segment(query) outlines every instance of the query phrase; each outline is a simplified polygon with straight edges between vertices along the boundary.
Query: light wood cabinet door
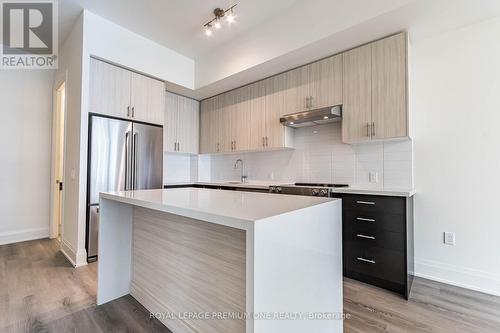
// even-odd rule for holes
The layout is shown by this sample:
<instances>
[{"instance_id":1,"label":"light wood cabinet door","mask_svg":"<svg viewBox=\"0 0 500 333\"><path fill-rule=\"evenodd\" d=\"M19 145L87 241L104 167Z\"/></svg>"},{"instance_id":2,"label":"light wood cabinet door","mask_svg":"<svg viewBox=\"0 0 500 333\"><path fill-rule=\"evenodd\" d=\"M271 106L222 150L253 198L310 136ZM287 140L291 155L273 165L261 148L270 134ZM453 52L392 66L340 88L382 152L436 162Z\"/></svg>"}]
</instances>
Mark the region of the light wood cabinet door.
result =
<instances>
[{"instance_id":1,"label":"light wood cabinet door","mask_svg":"<svg viewBox=\"0 0 500 333\"><path fill-rule=\"evenodd\" d=\"M372 44L372 135L374 139L383 139L400 137L404 137L408 135L407 101L407 47L406 34L403 33L383 39Z\"/></svg>"},{"instance_id":2,"label":"light wood cabinet door","mask_svg":"<svg viewBox=\"0 0 500 333\"><path fill-rule=\"evenodd\" d=\"M166 91L164 82L147 77L136 73L132 73L131 86L131 105L133 109L133 119L139 121L155 124L163 125L164 121L165 93Z\"/></svg>"},{"instance_id":3,"label":"light wood cabinet door","mask_svg":"<svg viewBox=\"0 0 500 333\"><path fill-rule=\"evenodd\" d=\"M235 90L235 106L232 110L232 129L234 133L233 135L235 143L234 142L235 151L242 151L252 149L250 148L251 140L251 127L250 98L251 96L249 87L243 87Z\"/></svg>"},{"instance_id":4,"label":"light wood cabinet door","mask_svg":"<svg viewBox=\"0 0 500 333\"><path fill-rule=\"evenodd\" d=\"M200 107L200 152L204 154L212 153L216 153L220 151L220 145L218 141L218 126L219 126L216 107L217 107L217 97L213 97L202 101Z\"/></svg>"},{"instance_id":5,"label":"light wood cabinet door","mask_svg":"<svg viewBox=\"0 0 500 333\"><path fill-rule=\"evenodd\" d=\"M210 128L211 127L210 120L209 104L208 100L204 100L200 102L200 126L199 145L199 149L201 154L206 154L211 152L212 145L211 141L211 137Z\"/></svg>"},{"instance_id":6,"label":"light wood cabinet door","mask_svg":"<svg viewBox=\"0 0 500 333\"><path fill-rule=\"evenodd\" d=\"M265 138L265 148L281 148L285 146L285 127L280 123L280 119L285 113L284 105L285 101L284 90L286 82L286 75L281 74L266 80L266 101L265 124L266 133Z\"/></svg>"},{"instance_id":7,"label":"light wood cabinet door","mask_svg":"<svg viewBox=\"0 0 500 333\"><path fill-rule=\"evenodd\" d=\"M265 141L266 131L265 127L266 115L265 117L266 109L266 80L254 83L249 86L250 92L250 138L251 140L250 145L250 149L265 149Z\"/></svg>"},{"instance_id":8,"label":"light wood cabinet door","mask_svg":"<svg viewBox=\"0 0 500 333\"><path fill-rule=\"evenodd\" d=\"M131 72L96 59L90 58L90 73L89 112L123 118L128 118L130 113L129 110L131 103L130 99L131 95Z\"/></svg>"},{"instance_id":9,"label":"light wood cabinet door","mask_svg":"<svg viewBox=\"0 0 500 333\"><path fill-rule=\"evenodd\" d=\"M310 81L309 92L311 99L309 104L310 108L319 108L342 104L342 55L336 55L313 63L309 66L310 70Z\"/></svg>"},{"instance_id":10,"label":"light wood cabinet door","mask_svg":"<svg viewBox=\"0 0 500 333\"><path fill-rule=\"evenodd\" d=\"M372 73L371 64L371 45L367 45L348 51L343 54L343 106L342 135L343 141L347 143L357 143L371 140L372 101L372 81L371 77Z\"/></svg>"},{"instance_id":11,"label":"light wood cabinet door","mask_svg":"<svg viewBox=\"0 0 500 333\"><path fill-rule=\"evenodd\" d=\"M164 135L164 152L177 152L177 133L178 127L179 105L179 96L173 93L167 92L165 96L165 112Z\"/></svg>"},{"instance_id":12,"label":"light wood cabinet door","mask_svg":"<svg viewBox=\"0 0 500 333\"><path fill-rule=\"evenodd\" d=\"M309 104L308 99L310 95L309 87L310 73L310 64L284 73L285 77L284 98L284 110L285 114L289 114L303 111L308 109Z\"/></svg>"},{"instance_id":13,"label":"light wood cabinet door","mask_svg":"<svg viewBox=\"0 0 500 333\"><path fill-rule=\"evenodd\" d=\"M181 96L178 96L178 115L177 138L177 152L189 154L198 154L199 150L199 102L192 99Z\"/></svg>"}]
</instances>

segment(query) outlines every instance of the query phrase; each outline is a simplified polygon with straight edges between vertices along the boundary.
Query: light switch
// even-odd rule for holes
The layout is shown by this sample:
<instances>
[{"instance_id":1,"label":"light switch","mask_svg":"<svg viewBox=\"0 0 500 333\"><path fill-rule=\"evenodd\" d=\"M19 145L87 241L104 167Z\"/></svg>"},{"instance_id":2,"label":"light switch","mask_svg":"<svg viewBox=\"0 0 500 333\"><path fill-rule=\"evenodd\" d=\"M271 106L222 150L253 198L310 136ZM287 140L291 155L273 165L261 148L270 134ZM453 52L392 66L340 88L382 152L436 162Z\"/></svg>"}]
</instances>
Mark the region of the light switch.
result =
<instances>
[{"instance_id":1,"label":"light switch","mask_svg":"<svg viewBox=\"0 0 500 333\"><path fill-rule=\"evenodd\" d=\"M453 232L445 232L444 235L444 243L448 245L455 245L455 233Z\"/></svg>"}]
</instances>

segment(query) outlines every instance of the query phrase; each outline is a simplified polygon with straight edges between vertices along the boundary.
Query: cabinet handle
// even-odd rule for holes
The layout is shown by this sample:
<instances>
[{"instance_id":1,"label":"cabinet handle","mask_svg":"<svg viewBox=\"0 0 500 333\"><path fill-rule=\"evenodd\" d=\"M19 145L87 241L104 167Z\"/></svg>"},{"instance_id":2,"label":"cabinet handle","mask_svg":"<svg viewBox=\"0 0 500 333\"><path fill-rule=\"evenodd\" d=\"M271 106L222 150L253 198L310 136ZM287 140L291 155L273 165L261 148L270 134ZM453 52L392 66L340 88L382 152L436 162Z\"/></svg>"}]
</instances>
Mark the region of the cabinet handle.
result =
<instances>
[{"instance_id":1,"label":"cabinet handle","mask_svg":"<svg viewBox=\"0 0 500 333\"><path fill-rule=\"evenodd\" d=\"M130 117L130 106L127 106L127 117Z\"/></svg>"},{"instance_id":2,"label":"cabinet handle","mask_svg":"<svg viewBox=\"0 0 500 333\"><path fill-rule=\"evenodd\" d=\"M216 148L217 152L219 152L220 148L220 146L218 142Z\"/></svg>"},{"instance_id":3,"label":"cabinet handle","mask_svg":"<svg viewBox=\"0 0 500 333\"><path fill-rule=\"evenodd\" d=\"M177 150L179 153L180 149L180 144L181 143L177 142Z\"/></svg>"},{"instance_id":4,"label":"cabinet handle","mask_svg":"<svg viewBox=\"0 0 500 333\"><path fill-rule=\"evenodd\" d=\"M358 217L355 219L359 221L370 222L375 222L375 219L364 218Z\"/></svg>"},{"instance_id":5,"label":"cabinet handle","mask_svg":"<svg viewBox=\"0 0 500 333\"><path fill-rule=\"evenodd\" d=\"M178 150L177 149L176 146L176 142L174 142L174 151Z\"/></svg>"},{"instance_id":6,"label":"cabinet handle","mask_svg":"<svg viewBox=\"0 0 500 333\"><path fill-rule=\"evenodd\" d=\"M313 96L310 96L309 98L310 104L310 108L313 108Z\"/></svg>"},{"instance_id":7,"label":"cabinet handle","mask_svg":"<svg viewBox=\"0 0 500 333\"><path fill-rule=\"evenodd\" d=\"M356 201L357 204L370 205L375 205L375 202L361 201Z\"/></svg>"},{"instance_id":8,"label":"cabinet handle","mask_svg":"<svg viewBox=\"0 0 500 333\"><path fill-rule=\"evenodd\" d=\"M135 116L135 107L132 107L132 118L136 117Z\"/></svg>"},{"instance_id":9,"label":"cabinet handle","mask_svg":"<svg viewBox=\"0 0 500 333\"><path fill-rule=\"evenodd\" d=\"M265 147L265 137L262 137L262 146Z\"/></svg>"},{"instance_id":10,"label":"cabinet handle","mask_svg":"<svg viewBox=\"0 0 500 333\"><path fill-rule=\"evenodd\" d=\"M370 131L369 133L370 129L370 124L368 123L366 123L366 136L369 137L370 137Z\"/></svg>"},{"instance_id":11,"label":"cabinet handle","mask_svg":"<svg viewBox=\"0 0 500 333\"><path fill-rule=\"evenodd\" d=\"M366 259L362 257L357 257L357 260L360 261L372 264L375 264L376 263L375 260L372 260Z\"/></svg>"},{"instance_id":12,"label":"cabinet handle","mask_svg":"<svg viewBox=\"0 0 500 333\"><path fill-rule=\"evenodd\" d=\"M265 137L266 147L268 147L268 137L267 136Z\"/></svg>"},{"instance_id":13,"label":"cabinet handle","mask_svg":"<svg viewBox=\"0 0 500 333\"><path fill-rule=\"evenodd\" d=\"M375 124L376 123L372 122L372 137L375 137Z\"/></svg>"},{"instance_id":14,"label":"cabinet handle","mask_svg":"<svg viewBox=\"0 0 500 333\"><path fill-rule=\"evenodd\" d=\"M371 240L375 240L375 237L374 236L370 236L362 234L357 234L356 236L360 238L371 239Z\"/></svg>"}]
</instances>

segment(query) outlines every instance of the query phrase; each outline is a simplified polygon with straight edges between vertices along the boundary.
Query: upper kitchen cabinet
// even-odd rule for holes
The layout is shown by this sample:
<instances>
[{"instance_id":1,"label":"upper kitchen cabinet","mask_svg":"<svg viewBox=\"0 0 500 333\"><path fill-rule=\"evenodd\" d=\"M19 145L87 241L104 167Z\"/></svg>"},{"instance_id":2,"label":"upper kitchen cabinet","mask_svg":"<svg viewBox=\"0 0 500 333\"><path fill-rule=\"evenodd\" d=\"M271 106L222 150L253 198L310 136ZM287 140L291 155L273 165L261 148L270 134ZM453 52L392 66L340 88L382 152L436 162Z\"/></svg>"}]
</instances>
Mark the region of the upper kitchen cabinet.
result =
<instances>
[{"instance_id":1,"label":"upper kitchen cabinet","mask_svg":"<svg viewBox=\"0 0 500 333\"><path fill-rule=\"evenodd\" d=\"M164 82L127 70L93 58L90 59L90 75L89 112L149 123L163 125L164 120L165 98L165 87Z\"/></svg>"},{"instance_id":2,"label":"upper kitchen cabinet","mask_svg":"<svg viewBox=\"0 0 500 333\"><path fill-rule=\"evenodd\" d=\"M283 91L284 95L284 105L285 113L287 114L300 112L308 109L309 105L310 92L309 88L310 66L303 66L284 73L284 87Z\"/></svg>"},{"instance_id":3,"label":"upper kitchen cabinet","mask_svg":"<svg viewBox=\"0 0 500 333\"><path fill-rule=\"evenodd\" d=\"M166 87L164 82L141 75L136 73L132 73L131 78L131 98L132 116L134 120L156 124L164 124L165 96Z\"/></svg>"},{"instance_id":4,"label":"upper kitchen cabinet","mask_svg":"<svg viewBox=\"0 0 500 333\"><path fill-rule=\"evenodd\" d=\"M344 142L351 143L357 143L371 140L371 124L372 120L371 103L372 86L371 75L371 45L366 45L349 51L343 54L343 102L342 137Z\"/></svg>"},{"instance_id":5,"label":"upper kitchen cabinet","mask_svg":"<svg viewBox=\"0 0 500 333\"><path fill-rule=\"evenodd\" d=\"M165 100L165 116L164 150L167 152L173 152L189 154L198 154L199 150L199 102L192 99L167 92Z\"/></svg>"},{"instance_id":6,"label":"upper kitchen cabinet","mask_svg":"<svg viewBox=\"0 0 500 333\"><path fill-rule=\"evenodd\" d=\"M216 153L220 152L219 131L219 126L222 126L218 122L218 114L217 110L218 104L218 96L210 98L203 100L200 104L200 135L199 139L200 153L205 154L212 153Z\"/></svg>"},{"instance_id":7,"label":"upper kitchen cabinet","mask_svg":"<svg viewBox=\"0 0 500 333\"><path fill-rule=\"evenodd\" d=\"M316 62L309 65L309 79L309 108L314 109L331 106L342 104L342 55L337 55Z\"/></svg>"},{"instance_id":8,"label":"upper kitchen cabinet","mask_svg":"<svg viewBox=\"0 0 500 333\"><path fill-rule=\"evenodd\" d=\"M294 113L308 110L342 104L342 55L336 55L284 73L284 109L286 114Z\"/></svg>"},{"instance_id":9,"label":"upper kitchen cabinet","mask_svg":"<svg viewBox=\"0 0 500 333\"><path fill-rule=\"evenodd\" d=\"M403 137L408 136L407 92L407 41L406 34L402 33L388 38L383 39L372 44L372 127L372 135L373 139L381 139Z\"/></svg>"},{"instance_id":10,"label":"upper kitchen cabinet","mask_svg":"<svg viewBox=\"0 0 500 333\"><path fill-rule=\"evenodd\" d=\"M107 115L122 118L126 118L130 117L131 113L130 107L131 103L131 72L122 68L91 58L90 61L90 74L89 97L89 112L94 113Z\"/></svg>"},{"instance_id":11,"label":"upper kitchen cabinet","mask_svg":"<svg viewBox=\"0 0 500 333\"><path fill-rule=\"evenodd\" d=\"M406 33L401 33L352 50L343 54L343 118L342 123L343 141L347 143L359 143L374 140L408 137L407 79L407 38Z\"/></svg>"},{"instance_id":12,"label":"upper kitchen cabinet","mask_svg":"<svg viewBox=\"0 0 500 333\"><path fill-rule=\"evenodd\" d=\"M264 119L263 123L264 133L264 148L268 149L277 148L292 147L293 128L283 126L280 122L280 118L287 113L285 106L285 97L286 75L282 74L270 78L264 81L266 91Z\"/></svg>"}]
</instances>

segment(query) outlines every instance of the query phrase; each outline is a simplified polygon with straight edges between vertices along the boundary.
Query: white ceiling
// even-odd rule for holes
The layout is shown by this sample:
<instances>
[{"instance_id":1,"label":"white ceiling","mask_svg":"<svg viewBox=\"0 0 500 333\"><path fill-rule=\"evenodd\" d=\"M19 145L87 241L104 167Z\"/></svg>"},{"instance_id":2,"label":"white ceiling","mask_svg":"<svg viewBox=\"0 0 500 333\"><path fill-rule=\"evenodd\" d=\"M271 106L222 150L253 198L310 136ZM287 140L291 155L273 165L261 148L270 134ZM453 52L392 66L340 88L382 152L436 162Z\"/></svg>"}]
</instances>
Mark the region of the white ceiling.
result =
<instances>
[{"instance_id":1,"label":"white ceiling","mask_svg":"<svg viewBox=\"0 0 500 333\"><path fill-rule=\"evenodd\" d=\"M193 59L197 58L237 38L245 31L278 14L299 0L159 0L60 0L59 4L60 30L60 44L66 39L74 22L83 9L87 9L93 13ZM204 33L202 25L213 18L213 10L218 7L226 9L237 2L235 9L236 22L229 26L225 25L209 38Z\"/></svg>"},{"instance_id":2,"label":"white ceiling","mask_svg":"<svg viewBox=\"0 0 500 333\"><path fill-rule=\"evenodd\" d=\"M65 40L74 22L83 8L134 32L193 59L195 63L195 90L169 84L169 90L200 99L208 97L318 59L403 30L409 31L412 40L431 36L466 25L500 15L500 0L274 0L73 0L59 0L61 43ZM224 27L209 38L203 34L202 25L212 18L212 12L215 7L226 8L238 1L236 9L237 22L234 26Z\"/></svg>"}]
</instances>

